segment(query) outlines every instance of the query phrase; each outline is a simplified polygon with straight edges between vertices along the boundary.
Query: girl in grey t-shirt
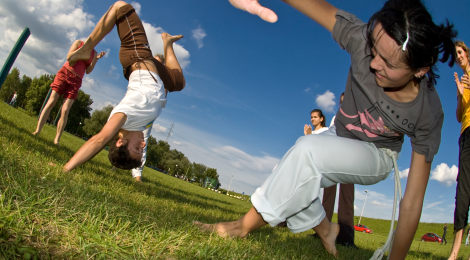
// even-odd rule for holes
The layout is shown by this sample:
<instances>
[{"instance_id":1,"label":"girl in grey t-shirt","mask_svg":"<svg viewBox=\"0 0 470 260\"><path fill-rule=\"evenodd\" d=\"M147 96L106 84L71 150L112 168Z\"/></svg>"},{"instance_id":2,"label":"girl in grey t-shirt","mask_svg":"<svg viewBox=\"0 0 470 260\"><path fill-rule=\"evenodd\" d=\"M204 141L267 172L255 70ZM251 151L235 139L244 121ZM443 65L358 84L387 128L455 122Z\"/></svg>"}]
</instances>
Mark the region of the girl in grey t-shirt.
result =
<instances>
[{"instance_id":1,"label":"girl in grey t-shirt","mask_svg":"<svg viewBox=\"0 0 470 260\"><path fill-rule=\"evenodd\" d=\"M452 39L457 35L450 24L436 25L420 0L390 0L365 24L353 15L339 10L323 0L284 0L289 4L329 30L339 45L351 55L351 66L346 86L344 102L336 116L335 127L320 135L308 135L300 138L282 159L278 166L263 184L252 196L253 209L237 221L212 224L195 223L205 230L217 231L221 236L244 237L250 232L269 223L272 227L286 220L291 232L301 232L313 228L319 235L324 246L329 253L336 255L335 240L340 228L337 224L329 222L318 198L320 188L340 183L374 184L386 178L392 169L392 158L400 152L405 133L410 137L413 150L408 180L404 198L401 202L397 229L390 254L390 259L405 259L418 225L433 158L438 151L443 121L443 113L439 97L435 88L435 65L441 53L441 62L449 61L452 66L455 58L455 50ZM271 10L261 7L256 1L244 0L229 0L235 7L251 12L270 22L276 21L277 17Z\"/></svg>"}]
</instances>

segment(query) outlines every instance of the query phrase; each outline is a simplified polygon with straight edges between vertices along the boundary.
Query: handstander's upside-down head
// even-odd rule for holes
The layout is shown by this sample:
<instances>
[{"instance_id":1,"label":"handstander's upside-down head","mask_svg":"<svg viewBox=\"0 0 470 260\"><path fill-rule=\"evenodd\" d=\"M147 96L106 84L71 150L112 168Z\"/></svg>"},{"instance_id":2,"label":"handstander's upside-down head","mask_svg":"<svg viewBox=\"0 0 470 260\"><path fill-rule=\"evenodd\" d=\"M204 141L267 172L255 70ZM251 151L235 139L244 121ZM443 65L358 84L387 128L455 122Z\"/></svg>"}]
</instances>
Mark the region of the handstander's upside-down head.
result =
<instances>
[{"instance_id":1,"label":"handstander's upside-down head","mask_svg":"<svg viewBox=\"0 0 470 260\"><path fill-rule=\"evenodd\" d=\"M108 157L112 165L118 168L129 170L142 166L142 160L143 150L146 144L145 145L144 137L142 131L128 131L121 129L113 138L110 142L109 148L109 152Z\"/></svg>"}]
</instances>

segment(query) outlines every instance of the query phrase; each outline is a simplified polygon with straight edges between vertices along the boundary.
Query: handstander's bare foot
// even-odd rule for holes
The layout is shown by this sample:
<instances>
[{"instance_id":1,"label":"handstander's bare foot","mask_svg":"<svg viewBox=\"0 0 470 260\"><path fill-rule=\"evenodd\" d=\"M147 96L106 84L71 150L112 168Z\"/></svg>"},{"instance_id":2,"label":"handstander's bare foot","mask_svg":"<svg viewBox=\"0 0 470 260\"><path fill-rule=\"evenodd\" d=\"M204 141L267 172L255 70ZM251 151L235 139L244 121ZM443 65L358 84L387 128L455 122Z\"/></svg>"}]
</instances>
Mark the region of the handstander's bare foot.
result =
<instances>
[{"instance_id":1,"label":"handstander's bare foot","mask_svg":"<svg viewBox=\"0 0 470 260\"><path fill-rule=\"evenodd\" d=\"M335 257L339 257L339 255L337 251L335 246L335 242L340 230L340 226L336 223L332 223L328 221L324 222L323 220L322 223L318 226L313 229L318 233L323 245L327 251L329 253L335 256ZM316 228L322 225L321 230Z\"/></svg>"},{"instance_id":2,"label":"handstander's bare foot","mask_svg":"<svg viewBox=\"0 0 470 260\"><path fill-rule=\"evenodd\" d=\"M222 222L214 224L208 224L202 223L198 221L193 221L193 225L197 226L201 231L210 232L217 232L217 234L221 237L237 237L244 238L250 233L246 232L243 232L238 223L238 221L228 222Z\"/></svg>"},{"instance_id":3,"label":"handstander's bare foot","mask_svg":"<svg viewBox=\"0 0 470 260\"><path fill-rule=\"evenodd\" d=\"M161 35L163 42L167 44L171 44L181 39L182 37L183 39L183 35L177 35L173 36L167 33L162 33Z\"/></svg>"},{"instance_id":4,"label":"handstander's bare foot","mask_svg":"<svg viewBox=\"0 0 470 260\"><path fill-rule=\"evenodd\" d=\"M69 63L70 66L73 66L77 61L81 60L85 60L85 61L90 59L91 53L93 50L93 48L87 48L87 46L86 41L85 43L82 47L75 51L70 53L67 55L67 59Z\"/></svg>"},{"instance_id":5,"label":"handstander's bare foot","mask_svg":"<svg viewBox=\"0 0 470 260\"><path fill-rule=\"evenodd\" d=\"M31 134L34 136L38 136L40 134L36 131Z\"/></svg>"}]
</instances>

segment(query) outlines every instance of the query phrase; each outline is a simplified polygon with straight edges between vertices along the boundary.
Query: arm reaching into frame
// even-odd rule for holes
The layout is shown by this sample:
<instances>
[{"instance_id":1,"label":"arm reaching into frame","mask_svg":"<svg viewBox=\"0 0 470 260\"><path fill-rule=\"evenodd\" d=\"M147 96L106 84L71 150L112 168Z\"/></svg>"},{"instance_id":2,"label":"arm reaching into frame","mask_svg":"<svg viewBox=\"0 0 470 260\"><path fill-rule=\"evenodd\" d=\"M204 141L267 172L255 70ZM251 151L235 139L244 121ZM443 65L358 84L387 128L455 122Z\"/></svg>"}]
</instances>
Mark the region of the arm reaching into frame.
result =
<instances>
[{"instance_id":1,"label":"arm reaching into frame","mask_svg":"<svg viewBox=\"0 0 470 260\"><path fill-rule=\"evenodd\" d=\"M276 22L278 18L276 14L271 10L267 8L260 5L258 1L259 0L229 0L229 1L233 6L237 8L248 12L252 14L257 15L262 19L268 22L272 23Z\"/></svg>"},{"instance_id":2,"label":"arm reaching into frame","mask_svg":"<svg viewBox=\"0 0 470 260\"><path fill-rule=\"evenodd\" d=\"M125 123L127 119L126 115L122 113L115 113L110 119L99 133L88 140L75 154L67 163L63 168L63 172L68 172L74 169L89 160L102 150L102 149L118 132Z\"/></svg>"},{"instance_id":3,"label":"arm reaching into frame","mask_svg":"<svg viewBox=\"0 0 470 260\"><path fill-rule=\"evenodd\" d=\"M336 18L335 16L338 9L324 0L283 0L283 1L304 14L321 25L331 32L333 31L334 24L336 23ZM232 5L237 8L259 16L261 18L266 21L273 23L277 21L277 15L271 10L265 7L261 6L257 0L228 0Z\"/></svg>"}]
</instances>

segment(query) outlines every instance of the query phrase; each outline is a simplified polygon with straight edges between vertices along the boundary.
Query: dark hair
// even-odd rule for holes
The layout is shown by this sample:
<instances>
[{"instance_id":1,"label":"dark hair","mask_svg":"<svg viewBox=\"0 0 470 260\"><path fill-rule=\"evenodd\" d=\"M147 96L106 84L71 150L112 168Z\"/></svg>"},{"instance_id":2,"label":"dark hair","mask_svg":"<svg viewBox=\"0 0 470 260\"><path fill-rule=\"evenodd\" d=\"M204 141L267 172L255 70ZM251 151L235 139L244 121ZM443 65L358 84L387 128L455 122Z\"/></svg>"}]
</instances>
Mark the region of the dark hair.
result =
<instances>
[{"instance_id":1,"label":"dark hair","mask_svg":"<svg viewBox=\"0 0 470 260\"><path fill-rule=\"evenodd\" d=\"M312 110L310 114L314 113L315 112L319 113L319 117L324 119L322 120L324 121L320 121L322 122L320 123L322 127L326 127L326 118L324 114L323 115L322 110L318 109L313 109L315 110Z\"/></svg>"},{"instance_id":2,"label":"dark hair","mask_svg":"<svg viewBox=\"0 0 470 260\"><path fill-rule=\"evenodd\" d=\"M431 67L427 74L429 79L428 86L431 86L432 83L436 84L436 80L439 76L435 65L439 58L439 54L442 53L442 57L439 61L445 63L450 59L448 65L453 66L456 54L453 39L457 36L457 32L453 28L454 26L446 19L445 23L438 25L434 23L431 16L424 5L420 0L388 0L381 9L370 18L367 29L369 34L367 35L369 48L373 48L374 42L372 33L376 24L380 23L387 34L399 45L403 45L407 38L407 33L409 34L408 41L404 55L406 63L410 68L415 70L425 67Z\"/></svg>"},{"instance_id":3,"label":"dark hair","mask_svg":"<svg viewBox=\"0 0 470 260\"><path fill-rule=\"evenodd\" d=\"M109 152L108 157L112 165L118 168L129 170L138 167L142 166L142 162L141 159L137 159L132 157L128 149L128 142L122 143L124 144L119 147L116 146L117 141L120 140L119 131L113 138L110 142L109 147Z\"/></svg>"}]
</instances>

